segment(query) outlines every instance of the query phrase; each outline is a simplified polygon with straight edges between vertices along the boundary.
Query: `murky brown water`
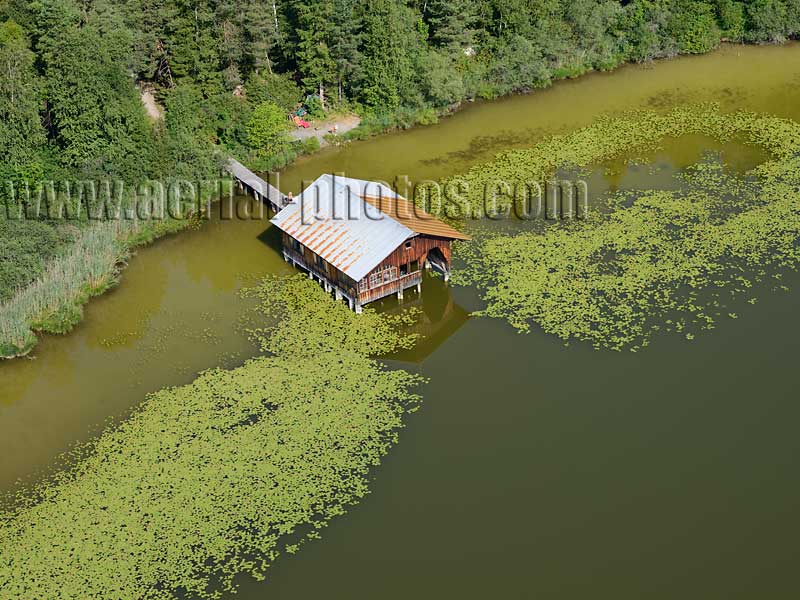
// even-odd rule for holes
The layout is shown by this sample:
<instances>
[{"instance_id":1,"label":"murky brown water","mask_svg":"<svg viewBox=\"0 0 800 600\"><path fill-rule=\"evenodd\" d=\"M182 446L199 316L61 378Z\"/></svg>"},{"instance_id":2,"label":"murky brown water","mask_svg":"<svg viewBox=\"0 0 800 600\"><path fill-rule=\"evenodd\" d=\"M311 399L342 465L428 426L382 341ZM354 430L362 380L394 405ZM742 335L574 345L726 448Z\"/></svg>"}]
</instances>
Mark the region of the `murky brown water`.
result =
<instances>
[{"instance_id":1,"label":"murky brown water","mask_svg":"<svg viewBox=\"0 0 800 600\"><path fill-rule=\"evenodd\" d=\"M567 348L539 331L522 337L500 321L467 318L466 312L480 305L472 289L447 289L439 280L427 282L422 298L409 298L423 307L430 340L403 364L430 377L423 409L411 417L399 445L376 473L372 496L326 530L324 538L276 564L267 583L245 582L241 598L662 598L795 598L800 590L794 575L800 489L795 460L800 450L795 365L800 348L797 307L798 276L792 276L790 293L762 293L758 305L735 307L740 316L689 343L677 337L659 338L639 354L598 352L578 343ZM57 454L90 437L106 423L123 417L148 391L188 381L202 368L238 364L255 351L237 325L245 308L236 291L257 275L289 270L276 251L274 234L264 221L213 221L199 229L163 240L137 253L117 290L88 304L85 321L70 336L44 339L31 359L0 364L0 490L51 466ZM712 55L631 67L561 83L548 90L471 107L437 125L325 151L305 159L283 174L281 188L295 191L303 180L331 171L368 179L408 175L416 180L447 176L510 146L530 146L544 134L582 127L599 115L644 106L663 108L686 102L716 100L726 109L752 109L800 119L800 44L783 47L728 47ZM749 149L691 138L669 143L651 158L658 169L626 169L619 175L591 172L591 188L652 186L714 149L736 170L759 160Z\"/></svg>"}]
</instances>

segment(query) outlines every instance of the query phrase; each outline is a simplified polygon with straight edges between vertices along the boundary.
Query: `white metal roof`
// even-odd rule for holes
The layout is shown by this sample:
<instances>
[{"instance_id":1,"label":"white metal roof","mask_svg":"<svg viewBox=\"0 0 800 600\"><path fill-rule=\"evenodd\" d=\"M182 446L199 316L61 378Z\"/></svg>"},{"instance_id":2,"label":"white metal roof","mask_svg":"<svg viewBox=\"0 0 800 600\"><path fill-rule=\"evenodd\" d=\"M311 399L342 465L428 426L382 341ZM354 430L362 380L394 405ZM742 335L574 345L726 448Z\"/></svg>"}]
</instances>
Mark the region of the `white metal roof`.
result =
<instances>
[{"instance_id":1,"label":"white metal roof","mask_svg":"<svg viewBox=\"0 0 800 600\"><path fill-rule=\"evenodd\" d=\"M415 232L364 200L363 196L399 197L394 190L380 183L325 174L320 177L271 220L276 226L353 279L358 282L408 238L414 236Z\"/></svg>"}]
</instances>

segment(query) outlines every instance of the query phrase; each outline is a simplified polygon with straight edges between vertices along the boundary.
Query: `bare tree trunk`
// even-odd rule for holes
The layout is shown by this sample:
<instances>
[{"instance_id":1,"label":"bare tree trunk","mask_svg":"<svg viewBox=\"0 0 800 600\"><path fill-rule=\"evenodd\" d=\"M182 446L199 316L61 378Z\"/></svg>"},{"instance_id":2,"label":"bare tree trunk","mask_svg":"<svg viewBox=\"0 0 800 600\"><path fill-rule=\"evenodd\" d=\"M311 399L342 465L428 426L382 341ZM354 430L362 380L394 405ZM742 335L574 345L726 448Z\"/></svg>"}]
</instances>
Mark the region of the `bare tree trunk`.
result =
<instances>
[{"instance_id":1,"label":"bare tree trunk","mask_svg":"<svg viewBox=\"0 0 800 600\"><path fill-rule=\"evenodd\" d=\"M322 83L320 83L319 86L319 94L321 105L323 110L325 110L325 105L324 88Z\"/></svg>"},{"instance_id":2,"label":"bare tree trunk","mask_svg":"<svg viewBox=\"0 0 800 600\"><path fill-rule=\"evenodd\" d=\"M270 75L274 74L273 73L271 65L271 61L269 55L269 48L265 46L264 52L264 56L267 67Z\"/></svg>"},{"instance_id":3,"label":"bare tree trunk","mask_svg":"<svg viewBox=\"0 0 800 600\"><path fill-rule=\"evenodd\" d=\"M156 45L157 49L160 54L157 71L157 74L160 79L166 75L168 79L170 88L174 88L175 84L172 73L167 52L162 40L159 39Z\"/></svg>"},{"instance_id":4,"label":"bare tree trunk","mask_svg":"<svg viewBox=\"0 0 800 600\"><path fill-rule=\"evenodd\" d=\"M276 0L272 0L272 5L274 21L276 36L280 35L278 20L277 11L277 5Z\"/></svg>"}]
</instances>

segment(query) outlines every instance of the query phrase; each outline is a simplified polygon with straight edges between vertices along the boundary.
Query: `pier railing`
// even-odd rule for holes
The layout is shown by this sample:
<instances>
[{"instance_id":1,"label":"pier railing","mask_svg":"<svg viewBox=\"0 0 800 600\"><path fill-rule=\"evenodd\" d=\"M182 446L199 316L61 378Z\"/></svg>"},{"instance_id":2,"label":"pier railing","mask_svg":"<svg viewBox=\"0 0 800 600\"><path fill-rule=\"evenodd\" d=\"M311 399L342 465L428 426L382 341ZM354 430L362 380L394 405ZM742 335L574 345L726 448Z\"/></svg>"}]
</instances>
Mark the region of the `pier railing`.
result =
<instances>
[{"instance_id":1,"label":"pier railing","mask_svg":"<svg viewBox=\"0 0 800 600\"><path fill-rule=\"evenodd\" d=\"M243 188L250 191L255 198L267 202L274 212L278 212L289 203L288 198L282 194L279 190L231 157L226 164L226 169Z\"/></svg>"}]
</instances>

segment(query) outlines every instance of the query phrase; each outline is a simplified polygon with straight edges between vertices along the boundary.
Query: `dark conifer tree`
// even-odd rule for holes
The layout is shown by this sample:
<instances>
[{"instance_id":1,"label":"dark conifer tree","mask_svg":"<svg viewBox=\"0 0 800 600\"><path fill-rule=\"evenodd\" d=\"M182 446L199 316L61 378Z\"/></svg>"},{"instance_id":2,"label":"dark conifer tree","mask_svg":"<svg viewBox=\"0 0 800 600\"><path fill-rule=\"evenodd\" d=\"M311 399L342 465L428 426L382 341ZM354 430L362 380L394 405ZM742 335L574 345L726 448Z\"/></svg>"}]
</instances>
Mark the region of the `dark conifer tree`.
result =
<instances>
[{"instance_id":1,"label":"dark conifer tree","mask_svg":"<svg viewBox=\"0 0 800 600\"><path fill-rule=\"evenodd\" d=\"M426 19L429 24L430 40L436 47L445 48L455 51L463 50L474 43L475 31L473 27L476 19L476 8L474 0L430 0L427 5Z\"/></svg>"}]
</instances>

